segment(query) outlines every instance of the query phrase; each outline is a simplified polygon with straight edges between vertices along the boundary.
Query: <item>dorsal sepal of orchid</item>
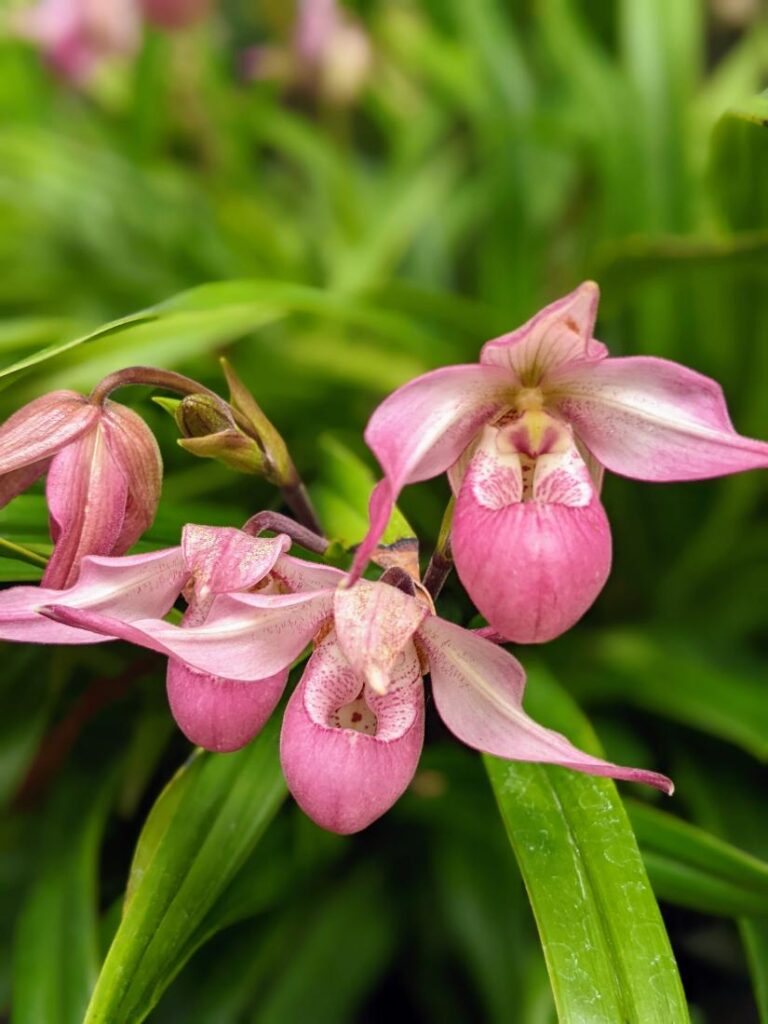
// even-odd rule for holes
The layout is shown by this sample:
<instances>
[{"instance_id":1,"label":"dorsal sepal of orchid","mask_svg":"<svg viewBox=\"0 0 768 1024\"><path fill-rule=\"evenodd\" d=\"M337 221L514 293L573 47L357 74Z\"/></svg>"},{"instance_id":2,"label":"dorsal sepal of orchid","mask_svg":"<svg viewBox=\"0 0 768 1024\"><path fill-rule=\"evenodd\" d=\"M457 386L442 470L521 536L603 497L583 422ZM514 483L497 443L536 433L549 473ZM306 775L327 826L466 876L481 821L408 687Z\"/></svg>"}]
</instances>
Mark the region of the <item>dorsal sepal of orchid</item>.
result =
<instances>
[{"instance_id":1,"label":"dorsal sepal of orchid","mask_svg":"<svg viewBox=\"0 0 768 1024\"><path fill-rule=\"evenodd\" d=\"M334 595L334 618L339 646L354 672L369 685L374 692L384 695L388 690L395 667L416 631L431 611L426 604L386 583L360 580L351 588L338 588Z\"/></svg>"}]
</instances>

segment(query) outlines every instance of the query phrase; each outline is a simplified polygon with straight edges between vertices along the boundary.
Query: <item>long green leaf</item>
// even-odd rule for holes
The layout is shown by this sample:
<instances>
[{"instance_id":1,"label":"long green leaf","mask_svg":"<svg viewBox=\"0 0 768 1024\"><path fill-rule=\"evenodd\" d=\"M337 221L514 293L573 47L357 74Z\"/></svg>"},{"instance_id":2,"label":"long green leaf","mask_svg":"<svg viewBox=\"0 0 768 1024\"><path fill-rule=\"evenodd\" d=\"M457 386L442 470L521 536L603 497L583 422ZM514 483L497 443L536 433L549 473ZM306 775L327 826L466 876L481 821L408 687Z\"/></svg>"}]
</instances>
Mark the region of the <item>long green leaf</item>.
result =
<instances>
[{"instance_id":1,"label":"long green leaf","mask_svg":"<svg viewBox=\"0 0 768 1024\"><path fill-rule=\"evenodd\" d=\"M45 812L39 846L43 854L17 925L13 986L13 1024L81 1024L98 967L97 881L98 851L108 806L108 798L114 787L114 773L95 787L92 775L83 773L65 778L53 794Z\"/></svg>"},{"instance_id":2,"label":"long green leaf","mask_svg":"<svg viewBox=\"0 0 768 1024\"><path fill-rule=\"evenodd\" d=\"M286 792L277 757L279 723L274 716L259 737L242 751L228 755L198 754L180 771L161 796L150 816L138 845L124 914L100 975L86 1017L87 1024L104 1024L115 1021L132 1024L144 1019L180 966L178 955L217 898L239 870L281 804Z\"/></svg>"},{"instance_id":3,"label":"long green leaf","mask_svg":"<svg viewBox=\"0 0 768 1024\"><path fill-rule=\"evenodd\" d=\"M689 1020L682 987L664 926L631 828L613 782L553 767L508 762L485 756L486 765L511 844L520 865L539 930L561 1024L680 1024ZM530 678L528 708L537 719L567 734L579 746L599 754L599 746L589 726L570 699L545 675L538 671Z\"/></svg>"}]
</instances>

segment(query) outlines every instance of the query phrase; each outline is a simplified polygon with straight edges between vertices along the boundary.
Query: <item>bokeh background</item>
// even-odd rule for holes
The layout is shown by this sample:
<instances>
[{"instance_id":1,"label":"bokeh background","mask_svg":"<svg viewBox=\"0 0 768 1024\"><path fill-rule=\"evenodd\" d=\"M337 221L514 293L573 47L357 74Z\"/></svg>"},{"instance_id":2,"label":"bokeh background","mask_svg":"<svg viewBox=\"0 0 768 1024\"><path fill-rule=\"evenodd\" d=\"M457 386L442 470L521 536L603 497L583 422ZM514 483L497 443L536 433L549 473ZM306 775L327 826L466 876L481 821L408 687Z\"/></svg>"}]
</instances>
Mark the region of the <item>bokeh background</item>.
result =
<instances>
[{"instance_id":1,"label":"bokeh background","mask_svg":"<svg viewBox=\"0 0 768 1024\"><path fill-rule=\"evenodd\" d=\"M103 61L87 82L69 83L12 31L15 4L5 3L0 55L0 361L4 365L207 282L251 281L201 314L102 338L35 365L0 392L2 417L41 392L63 386L86 390L109 370L141 362L181 370L220 390L217 356L226 353L288 441L301 471L327 505L322 482L352 452L375 468L360 439L367 416L386 393L427 368L474 359L481 345L589 277L603 289L597 335L617 354L651 354L678 360L722 382L738 430L768 439L768 99L755 98L768 84L768 10L761 0L376 0L351 4L311 62L296 49L297 11L285 0L227 0L182 32L147 29L137 54ZM386 819L352 841L326 835L285 806L260 846L239 908L169 984L148 1019L159 1024L423 1021L547 1024L555 1015L530 910L481 765L430 721L428 753L412 790ZM655 486L610 477L603 490L616 544L610 584L579 627L544 649L517 652L525 663L554 676L588 714L611 758L667 771L679 788L664 809L768 858L767 495L765 473L707 483ZM0 834L0 1013L34 1024L80 1020L83 987L110 942L135 841L152 802L190 750L166 713L160 661L129 662L117 646L73 651L6 648L0 682L0 794L6 807ZM768 1021L768 927L760 917L738 918L666 874L648 858L695 1019L703 1024ZM163 505L146 545L174 544L183 521L235 524L279 500L266 483L185 455L166 416L141 389L125 396L158 432L168 472ZM0 512L0 537L44 553L48 545L43 494L32 492ZM400 505L430 552L449 491L441 480L406 491ZM468 622L469 604L454 580L443 596L446 615ZM37 567L2 557L5 582L39 579Z\"/></svg>"}]
</instances>

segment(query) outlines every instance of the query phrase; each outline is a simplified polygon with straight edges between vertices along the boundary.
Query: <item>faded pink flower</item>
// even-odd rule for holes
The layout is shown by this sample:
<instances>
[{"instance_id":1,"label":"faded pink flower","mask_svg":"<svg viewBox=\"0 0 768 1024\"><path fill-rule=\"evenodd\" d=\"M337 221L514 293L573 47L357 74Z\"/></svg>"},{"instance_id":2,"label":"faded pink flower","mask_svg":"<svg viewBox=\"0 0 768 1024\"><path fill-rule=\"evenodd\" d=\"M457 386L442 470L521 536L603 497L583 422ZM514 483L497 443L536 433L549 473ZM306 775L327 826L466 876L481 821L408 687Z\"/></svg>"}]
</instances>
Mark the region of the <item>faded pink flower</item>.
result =
<instances>
[{"instance_id":1,"label":"faded pink flower","mask_svg":"<svg viewBox=\"0 0 768 1024\"><path fill-rule=\"evenodd\" d=\"M737 435L729 418L722 391L715 382L674 362L652 357L609 358L606 347L592 336L599 295L598 285L588 281L566 297L548 306L519 329L484 345L479 364L444 367L413 380L385 399L372 416L364 436L386 473L371 497L371 529L356 554L353 576L362 571L384 529L401 488L447 471L456 500L450 541L457 571L472 600L494 629L511 640L526 643L547 641L568 629L582 616L599 594L610 572L611 531L599 496L603 467L635 479L664 482L702 479L768 466L768 444Z\"/></svg>"},{"instance_id":2,"label":"faded pink flower","mask_svg":"<svg viewBox=\"0 0 768 1024\"><path fill-rule=\"evenodd\" d=\"M137 0L41 0L36 6L22 10L15 15L12 23L17 34L37 44L50 64L59 74L77 83L87 80L101 61L109 57L133 54L139 46L141 23Z\"/></svg>"},{"instance_id":3,"label":"faded pink flower","mask_svg":"<svg viewBox=\"0 0 768 1024\"><path fill-rule=\"evenodd\" d=\"M196 671L247 681L284 672L310 641L315 647L286 709L281 736L281 761L289 789L305 812L324 829L348 834L366 827L388 809L406 789L415 773L424 738L424 675L429 671L436 708L449 729L468 745L504 758L561 765L583 772L646 783L671 793L672 782L657 773L620 767L579 751L564 736L536 724L521 708L526 677L516 658L482 637L439 618L420 586L411 595L385 582L361 581L349 589L338 570L304 563L299 577L305 592L284 594L255 591L216 596L202 624L177 627L156 618L127 622L81 608L54 606L45 610L60 623L121 638L173 657ZM290 568L285 582L294 587ZM291 561L284 555L278 565Z\"/></svg>"},{"instance_id":4,"label":"faded pink flower","mask_svg":"<svg viewBox=\"0 0 768 1024\"><path fill-rule=\"evenodd\" d=\"M154 436L141 418L128 408L108 400L100 407L73 391L56 391L33 400L10 417L0 428L0 508L47 472L47 497L54 550L43 577L43 586L58 589L70 587L78 577L82 560L87 555L120 555L130 548L152 523L158 505L162 475L162 462Z\"/></svg>"}]
</instances>

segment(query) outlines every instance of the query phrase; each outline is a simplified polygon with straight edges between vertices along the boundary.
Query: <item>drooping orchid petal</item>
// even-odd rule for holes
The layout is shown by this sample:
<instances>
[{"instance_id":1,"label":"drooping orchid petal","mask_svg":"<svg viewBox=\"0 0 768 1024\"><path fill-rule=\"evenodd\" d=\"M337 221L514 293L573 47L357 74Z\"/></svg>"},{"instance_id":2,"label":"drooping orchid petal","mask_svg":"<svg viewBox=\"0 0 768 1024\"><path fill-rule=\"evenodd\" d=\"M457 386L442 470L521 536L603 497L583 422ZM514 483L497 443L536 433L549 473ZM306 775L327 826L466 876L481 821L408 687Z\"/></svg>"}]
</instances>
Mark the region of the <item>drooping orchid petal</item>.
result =
<instances>
[{"instance_id":1,"label":"drooping orchid petal","mask_svg":"<svg viewBox=\"0 0 768 1024\"><path fill-rule=\"evenodd\" d=\"M385 696L377 695L361 683L360 677L350 666L331 633L315 650L286 710L281 736L281 763L289 789L306 814L324 828L344 835L362 830L388 810L405 791L415 772L423 743L424 701L419 664L412 644L397 681Z\"/></svg>"},{"instance_id":2,"label":"drooping orchid petal","mask_svg":"<svg viewBox=\"0 0 768 1024\"><path fill-rule=\"evenodd\" d=\"M279 595L253 593L217 596L204 624L193 627L175 626L158 619L145 619L129 623L103 615L72 609L55 604L43 610L61 623L121 639L180 660L197 670L226 678L247 682L271 676L285 668L305 647L332 613L333 591L325 591Z\"/></svg>"},{"instance_id":3,"label":"drooping orchid petal","mask_svg":"<svg viewBox=\"0 0 768 1024\"><path fill-rule=\"evenodd\" d=\"M62 390L44 395L30 402L8 418L0 427L0 477L24 469L34 469L34 475L17 477L18 484L2 489L0 508L26 488L45 471L47 461L65 446L75 441L99 420L99 409L88 403L84 397L74 392Z\"/></svg>"},{"instance_id":4,"label":"drooping orchid petal","mask_svg":"<svg viewBox=\"0 0 768 1024\"><path fill-rule=\"evenodd\" d=\"M652 357L610 358L596 365L566 367L552 378L553 400L561 414L569 419L588 448L608 469L626 476L656 482L704 479L768 466L768 444L739 435L731 423L722 390L716 382L674 362Z\"/></svg>"},{"instance_id":5,"label":"drooping orchid petal","mask_svg":"<svg viewBox=\"0 0 768 1024\"><path fill-rule=\"evenodd\" d=\"M209 750L221 753L237 750L252 740L262 729L280 700L288 678L288 670L284 669L269 678L245 682L199 672L172 658L168 665L166 680L169 704L176 723L190 741Z\"/></svg>"},{"instance_id":6,"label":"drooping orchid petal","mask_svg":"<svg viewBox=\"0 0 768 1024\"><path fill-rule=\"evenodd\" d=\"M371 417L365 432L366 442L376 455L385 472L385 479L375 488L370 501L370 526L368 534L358 547L350 576L355 580L362 571L386 526L400 490L407 484L427 479L446 471L459 457L482 425L504 406L510 383L509 374L497 367L468 365L447 367L424 375L405 385L382 402Z\"/></svg>"},{"instance_id":7,"label":"drooping orchid petal","mask_svg":"<svg viewBox=\"0 0 768 1024\"><path fill-rule=\"evenodd\" d=\"M428 608L393 586L359 581L354 587L337 589L334 598L334 619L339 647L357 676L365 680L375 693L384 694L389 688L392 672L405 647L410 644L414 633L429 612Z\"/></svg>"},{"instance_id":8,"label":"drooping orchid petal","mask_svg":"<svg viewBox=\"0 0 768 1024\"><path fill-rule=\"evenodd\" d=\"M117 558L89 556L83 560L77 584L65 590L28 586L14 587L0 592L0 639L24 642L78 644L101 642L102 637L86 628L81 629L55 621L39 612L42 607L55 603L61 607L97 612L105 616L119 616L126 621L162 616L172 607L189 574L179 547L145 554Z\"/></svg>"},{"instance_id":9,"label":"drooping orchid petal","mask_svg":"<svg viewBox=\"0 0 768 1024\"><path fill-rule=\"evenodd\" d=\"M53 459L48 473L46 492L54 550L45 571L42 582L43 586L58 589L72 586L78 577L82 558L89 554L106 555L117 553L115 549L123 528L128 496L127 479L114 457L107 442L103 425L99 424L60 451Z\"/></svg>"},{"instance_id":10,"label":"drooping orchid petal","mask_svg":"<svg viewBox=\"0 0 768 1024\"><path fill-rule=\"evenodd\" d=\"M438 712L449 729L461 740L474 748L507 759L558 765L590 774L649 784L671 795L674 788L670 779L657 773L615 765L578 750L562 735L537 724L523 710L522 703L525 681L523 670L515 658L489 641L440 619L430 618L421 627L419 635L428 655L434 697Z\"/></svg>"},{"instance_id":11,"label":"drooping orchid petal","mask_svg":"<svg viewBox=\"0 0 768 1024\"><path fill-rule=\"evenodd\" d=\"M503 367L511 371L520 387L536 387L554 370L575 361L593 362L607 356L607 350L603 344L592 338L599 298L599 288L594 282L589 281L582 284L570 294L546 307L520 328L485 344L480 355L481 364Z\"/></svg>"},{"instance_id":12,"label":"drooping orchid petal","mask_svg":"<svg viewBox=\"0 0 768 1024\"><path fill-rule=\"evenodd\" d=\"M587 610L599 594L609 574L611 562L610 527L587 468L563 426L546 416L540 451L531 452L529 439L522 439L524 417L505 428L487 427L460 488L453 519L452 549L457 571L476 605L495 630L517 643L540 643L554 638L572 626Z\"/></svg>"}]
</instances>

